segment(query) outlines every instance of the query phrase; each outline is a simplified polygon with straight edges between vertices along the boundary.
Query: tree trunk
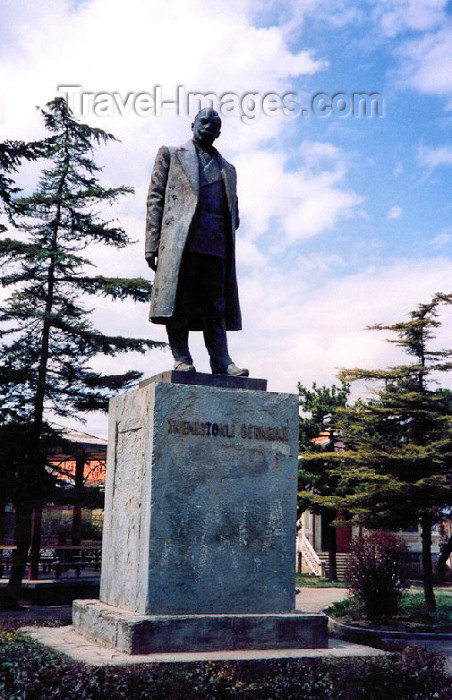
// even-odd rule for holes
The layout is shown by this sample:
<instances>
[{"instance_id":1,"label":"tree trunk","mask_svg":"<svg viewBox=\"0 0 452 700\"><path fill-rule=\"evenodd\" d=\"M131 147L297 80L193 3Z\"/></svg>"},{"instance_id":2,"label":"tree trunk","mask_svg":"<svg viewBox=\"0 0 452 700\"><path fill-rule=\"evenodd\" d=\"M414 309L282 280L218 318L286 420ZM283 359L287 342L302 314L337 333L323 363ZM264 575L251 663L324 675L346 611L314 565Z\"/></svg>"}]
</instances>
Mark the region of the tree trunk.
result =
<instances>
[{"instance_id":1,"label":"tree trunk","mask_svg":"<svg viewBox=\"0 0 452 700\"><path fill-rule=\"evenodd\" d=\"M337 552L336 529L331 524L336 517L336 511L329 509L325 509L322 515L327 518L328 528L327 532L328 532L327 540L328 546L329 580L333 582L338 582L337 571Z\"/></svg>"},{"instance_id":2,"label":"tree trunk","mask_svg":"<svg viewBox=\"0 0 452 700\"><path fill-rule=\"evenodd\" d=\"M82 512L82 507L79 503L75 503L73 507L72 526L71 538L71 542L72 546L77 547L81 545L81 534Z\"/></svg>"},{"instance_id":3,"label":"tree trunk","mask_svg":"<svg viewBox=\"0 0 452 700\"><path fill-rule=\"evenodd\" d=\"M436 611L436 601L433 586L433 573L431 551L432 539L431 535L432 529L432 520L431 516L424 514L421 518L422 540L422 556L423 582L425 602L427 610L432 613Z\"/></svg>"},{"instance_id":4,"label":"tree trunk","mask_svg":"<svg viewBox=\"0 0 452 700\"><path fill-rule=\"evenodd\" d=\"M442 549L437 564L435 575L435 582L439 583L443 582L447 569L447 561L449 557L452 553L452 534L445 545Z\"/></svg>"},{"instance_id":5,"label":"tree trunk","mask_svg":"<svg viewBox=\"0 0 452 700\"><path fill-rule=\"evenodd\" d=\"M41 543L42 508L41 503L36 503L33 511L32 526L31 548L30 555L30 565L28 577L29 580L37 580L39 577L39 567Z\"/></svg>"},{"instance_id":6,"label":"tree trunk","mask_svg":"<svg viewBox=\"0 0 452 700\"><path fill-rule=\"evenodd\" d=\"M72 533L72 546L81 546L82 507L78 500L84 485L85 454L83 453L76 456L75 470L75 493L76 501L73 508Z\"/></svg>"},{"instance_id":7,"label":"tree trunk","mask_svg":"<svg viewBox=\"0 0 452 700\"><path fill-rule=\"evenodd\" d=\"M22 581L24 577L28 557L28 553L31 542L31 537L33 506L31 499L21 503L17 503L15 509L15 517L14 544L17 548L12 551L12 562L9 580L7 588L7 595L11 603L16 604L20 596Z\"/></svg>"}]
</instances>

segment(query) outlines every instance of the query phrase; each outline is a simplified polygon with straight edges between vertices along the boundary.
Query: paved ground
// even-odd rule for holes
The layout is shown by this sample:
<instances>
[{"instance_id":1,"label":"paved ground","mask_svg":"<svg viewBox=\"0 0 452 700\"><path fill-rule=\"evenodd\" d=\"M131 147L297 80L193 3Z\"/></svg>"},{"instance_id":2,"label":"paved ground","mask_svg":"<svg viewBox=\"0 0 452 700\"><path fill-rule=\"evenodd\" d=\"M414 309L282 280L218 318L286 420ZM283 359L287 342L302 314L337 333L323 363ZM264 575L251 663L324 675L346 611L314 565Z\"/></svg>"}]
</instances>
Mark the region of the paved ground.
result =
<instances>
[{"instance_id":1,"label":"paved ground","mask_svg":"<svg viewBox=\"0 0 452 700\"><path fill-rule=\"evenodd\" d=\"M348 589L344 588L335 588L307 587L305 586L300 588L300 592L296 595L296 609L305 612L319 612L336 602L343 600L348 596Z\"/></svg>"},{"instance_id":2,"label":"paved ground","mask_svg":"<svg viewBox=\"0 0 452 700\"><path fill-rule=\"evenodd\" d=\"M286 658L335 658L380 656L386 653L381 650L340 640L330 640L329 647L325 649L296 649L242 650L228 651L160 653L139 655L129 655L114 649L109 649L98 646L75 632L72 627L51 628L47 627L29 627L22 630L34 639L51 648L67 655L76 661L96 666L113 665L128 665L140 663L170 663L212 661L225 660L223 661Z\"/></svg>"}]
</instances>

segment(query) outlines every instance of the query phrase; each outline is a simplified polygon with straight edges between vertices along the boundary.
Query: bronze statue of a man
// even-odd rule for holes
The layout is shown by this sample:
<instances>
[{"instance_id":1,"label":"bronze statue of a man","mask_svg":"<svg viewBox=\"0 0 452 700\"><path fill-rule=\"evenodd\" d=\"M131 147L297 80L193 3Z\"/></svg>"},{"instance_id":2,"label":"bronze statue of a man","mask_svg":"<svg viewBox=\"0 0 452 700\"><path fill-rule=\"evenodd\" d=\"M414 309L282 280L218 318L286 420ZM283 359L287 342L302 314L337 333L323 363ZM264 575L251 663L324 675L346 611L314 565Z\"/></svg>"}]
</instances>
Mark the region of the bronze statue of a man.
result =
<instances>
[{"instance_id":1,"label":"bronze statue of a man","mask_svg":"<svg viewBox=\"0 0 452 700\"><path fill-rule=\"evenodd\" d=\"M157 154L148 194L145 255L148 265L156 272L151 300L150 319L153 323L165 324L176 371L195 371L188 344L189 330L202 330L213 373L248 377L249 371L236 366L228 354L226 330L240 330L242 326L235 267L235 232L239 224L235 168L225 160L213 146L213 142L220 135L221 119L214 109L203 109L196 116L192 126L193 138L179 148L161 147Z\"/></svg>"}]
</instances>

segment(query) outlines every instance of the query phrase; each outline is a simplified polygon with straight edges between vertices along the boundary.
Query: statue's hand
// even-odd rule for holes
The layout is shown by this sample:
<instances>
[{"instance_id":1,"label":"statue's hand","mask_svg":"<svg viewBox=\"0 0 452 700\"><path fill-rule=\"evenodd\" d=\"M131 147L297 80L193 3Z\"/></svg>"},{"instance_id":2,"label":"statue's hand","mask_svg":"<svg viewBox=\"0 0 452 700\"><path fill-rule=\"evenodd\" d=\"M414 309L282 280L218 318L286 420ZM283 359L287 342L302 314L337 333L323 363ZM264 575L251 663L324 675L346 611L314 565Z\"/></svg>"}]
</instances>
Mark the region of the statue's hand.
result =
<instances>
[{"instance_id":1,"label":"statue's hand","mask_svg":"<svg viewBox=\"0 0 452 700\"><path fill-rule=\"evenodd\" d=\"M156 271L158 262L156 253L151 253L146 256L146 260L148 265L154 272Z\"/></svg>"}]
</instances>

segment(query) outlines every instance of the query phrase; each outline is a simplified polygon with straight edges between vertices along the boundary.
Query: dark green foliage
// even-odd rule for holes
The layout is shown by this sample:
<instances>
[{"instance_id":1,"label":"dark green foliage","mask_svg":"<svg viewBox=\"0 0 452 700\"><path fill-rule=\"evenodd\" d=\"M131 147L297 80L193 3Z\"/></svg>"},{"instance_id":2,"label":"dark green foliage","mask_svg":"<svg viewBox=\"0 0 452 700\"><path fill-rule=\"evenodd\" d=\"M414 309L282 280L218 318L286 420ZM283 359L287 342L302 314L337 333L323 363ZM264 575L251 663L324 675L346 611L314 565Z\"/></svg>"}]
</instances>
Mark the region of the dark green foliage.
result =
<instances>
[{"instance_id":1,"label":"dark green foliage","mask_svg":"<svg viewBox=\"0 0 452 700\"><path fill-rule=\"evenodd\" d=\"M128 187L103 188L98 181L99 167L93 159L94 148L115 139L110 133L77 122L63 98L55 98L41 113L50 136L45 143L45 154L49 165L43 171L36 191L32 196L14 201L16 226L21 230L18 239L7 238L0 240L0 257L2 261L1 284L13 290L0 312L2 350L0 362L0 424L11 426L26 437L26 451L21 443L17 449L25 457L19 473L20 500L16 498L16 542L10 584L15 590L20 583L30 539L31 512L45 503L46 481L45 457L48 446L44 438L49 429L47 417L76 415L80 411L106 410L110 396L119 390L129 388L142 375L134 370L116 375L106 375L91 368L90 363L99 354L110 356L129 351L142 352L163 345L146 338L127 338L119 334L107 335L92 325L91 313L82 296L98 295L114 299L128 299L144 302L150 297L151 284L142 279L113 278L89 273L92 266L85 253L88 245L101 245L118 249L125 248L131 241L116 220L103 219L98 210L114 204L118 198L132 191ZM16 168L17 158L11 155L5 167ZM36 539L32 551L40 551Z\"/></svg>"},{"instance_id":2,"label":"dark green foliage","mask_svg":"<svg viewBox=\"0 0 452 700\"><path fill-rule=\"evenodd\" d=\"M337 480L331 474L329 470L331 465L323 453L329 454L334 449L338 437L336 426L338 409L346 406L349 393L349 385L343 382L340 388L334 385L330 388L323 386L319 388L314 382L311 391L299 383L299 403L302 413L300 420L300 447L301 455L298 482L300 511L309 508L317 510L324 504L323 499L336 491ZM326 447L317 448L312 441L321 431L328 433L329 441ZM311 461L310 456L316 457Z\"/></svg>"},{"instance_id":3,"label":"dark green foliage","mask_svg":"<svg viewBox=\"0 0 452 700\"><path fill-rule=\"evenodd\" d=\"M133 700L203 700L235 698L254 700L284 699L291 700L386 700L393 697L399 700L450 700L450 678L446 675L442 659L419 649L406 649L402 654L363 660L343 659L338 661L270 660L251 662L168 664L140 666L91 668L74 664L19 636L2 633L0 637L0 696L12 700L101 700L105 698Z\"/></svg>"},{"instance_id":4,"label":"dark green foliage","mask_svg":"<svg viewBox=\"0 0 452 700\"><path fill-rule=\"evenodd\" d=\"M39 434L44 410L52 410L55 414L65 416L77 411L105 410L111 391L126 387L140 376L133 371L117 376L105 376L90 369L88 362L99 353L114 356L118 353L131 350L141 352L162 344L146 339L125 338L120 335L109 336L94 328L89 318L91 311L84 306L81 296L86 294L106 296L115 299L131 299L142 302L149 299L151 284L143 279L110 278L104 275L86 275L90 263L84 253L88 245L93 243L122 248L131 243L125 231L114 222L101 219L95 207L109 205L132 190L126 187L102 188L98 181L99 168L93 160L93 148L114 139L113 135L77 122L63 99L55 98L42 113L47 129L51 135L47 143L50 166L44 170L37 190L32 196L18 201L22 215L20 227L26 236L16 240L9 238L0 241L0 256L3 261L1 283L14 289L0 313L3 329L0 334L4 344L0 373L1 419L37 423Z\"/></svg>"},{"instance_id":5,"label":"dark green foliage","mask_svg":"<svg viewBox=\"0 0 452 700\"><path fill-rule=\"evenodd\" d=\"M37 500L43 499L47 500L56 495L56 478L47 470L38 476L28 457L31 450L35 449L35 439L31 425L11 422L0 423L0 494L10 501L17 503L30 492L34 493ZM36 458L45 462L46 453L60 443L59 431L45 424L42 429L39 447L40 453Z\"/></svg>"},{"instance_id":6,"label":"dark green foliage","mask_svg":"<svg viewBox=\"0 0 452 700\"><path fill-rule=\"evenodd\" d=\"M405 592L400 600L398 610L388 619L382 620L381 625L382 629L400 630L411 632L421 632L438 633L449 632L452 628L452 596L445 594L437 594L437 610L433 614L427 610L424 595L410 590ZM361 623L366 620L362 603L355 597L350 597L340 601L336 602L329 608L328 613L332 618L339 618L342 623L355 625L356 629L361 628ZM361 641L365 644L370 642L367 637ZM377 622L372 622L372 627L378 627Z\"/></svg>"},{"instance_id":7,"label":"dark green foliage","mask_svg":"<svg viewBox=\"0 0 452 700\"><path fill-rule=\"evenodd\" d=\"M89 319L90 312L81 301L81 294L96 294L117 299L130 298L142 302L149 298L151 285L143 279L133 280L86 274L89 261L82 253L91 242L119 248L125 247L130 241L123 229L114 223L100 219L94 208L102 203L113 204L117 198L132 191L127 187L102 188L96 179L99 168L92 159L93 148L114 138L111 134L77 123L63 99L57 98L42 111L47 128L51 133L50 167L44 170L38 189L33 196L19 201L21 211L26 215L21 226L27 237L19 240L5 239L0 243L0 254L3 259L2 285L15 287L0 315L4 328L0 335L4 339L3 360L0 370L3 419L40 420L44 407L64 416L74 411L105 409L111 388L118 389L136 380L140 374L133 372L116 377L105 377L90 370L87 363L98 353L111 355L130 350L142 352L159 344L146 339L125 338L119 335L107 336L93 327Z\"/></svg>"},{"instance_id":8,"label":"dark green foliage","mask_svg":"<svg viewBox=\"0 0 452 700\"><path fill-rule=\"evenodd\" d=\"M18 211L18 207L14 198L19 191L10 175L17 171L23 159L30 160L34 160L46 154L48 149L48 145L47 141L27 143L19 141L6 141L0 144L0 204L2 203L7 216L11 221L13 218L13 214ZM0 234L6 230L6 226L0 223Z\"/></svg>"},{"instance_id":9,"label":"dark green foliage","mask_svg":"<svg viewBox=\"0 0 452 700\"><path fill-rule=\"evenodd\" d=\"M349 384L342 382L341 386L333 385L330 387L323 386L318 388L314 382L311 391L300 383L298 384L299 400L299 405L302 412L299 423L299 443L301 452L312 452L315 447L312 442L312 439L318 436L320 432L327 428L333 430L334 417L337 408L346 406L350 390ZM327 422L324 421L328 418Z\"/></svg>"},{"instance_id":10,"label":"dark green foliage","mask_svg":"<svg viewBox=\"0 0 452 700\"><path fill-rule=\"evenodd\" d=\"M341 428L348 450L343 456L343 463L338 473L342 481L352 493L356 493L361 515L365 513L366 523L374 527L380 526L398 528L417 524L423 513L435 520L441 518L445 507L452 505L452 416L449 393L436 388L438 373L452 370L452 350L430 350L430 342L434 337L434 330L439 326L438 307L442 304L452 304L452 295L437 294L429 304L422 304L412 313L409 321L388 326L378 325L372 329L392 331L397 337L389 339L415 358L414 363L381 370L344 370L341 375L351 381L358 379L372 379L383 383L371 400L358 403L342 412Z\"/></svg>"},{"instance_id":11,"label":"dark green foliage","mask_svg":"<svg viewBox=\"0 0 452 700\"><path fill-rule=\"evenodd\" d=\"M397 610L404 591L409 585L404 573L403 564L403 556L407 551L407 547L404 541L391 533L382 531L376 531L363 534L352 541L350 551L350 561L345 574L345 580L351 591L362 604L367 619L375 621L391 617Z\"/></svg>"},{"instance_id":12,"label":"dark green foliage","mask_svg":"<svg viewBox=\"0 0 452 700\"><path fill-rule=\"evenodd\" d=\"M374 380L378 387L370 399L340 410L337 425L347 450L339 453L330 452L319 458L312 454L312 465L324 459L330 462L329 473L337 485L335 493L327 499L325 505L336 508L348 515L350 521L364 523L366 527L398 530L410 526L421 525L423 577L426 602L432 612L435 608L431 551L431 533L433 524L442 518L446 510L452 506L452 420L449 392L439 391L436 383L441 373L452 369L452 350L431 348L439 322L439 306L452 304L452 295L437 293L430 303L420 304L407 321L390 325L377 325L372 329L389 331L396 336L390 339L414 359L412 363L400 365L383 370L352 369L342 371L340 376L343 381Z\"/></svg>"},{"instance_id":13,"label":"dark green foliage","mask_svg":"<svg viewBox=\"0 0 452 700\"><path fill-rule=\"evenodd\" d=\"M320 457L310 462L310 456L336 449L338 436L336 428L337 410L341 407L346 406L350 390L348 384L344 382L338 388L335 384L330 388L325 386L319 387L313 382L311 391L299 383L299 405L302 412L299 422L299 444L301 453L298 476L298 507L300 512L309 509L322 515L323 522L328 525L329 579L337 582L336 543L336 529L332 524L336 517L336 509L324 501L337 491L337 478L330 473L331 464L327 460ZM318 437L321 432L328 434L328 444L320 447L313 443L313 438Z\"/></svg>"},{"instance_id":14,"label":"dark green foliage","mask_svg":"<svg viewBox=\"0 0 452 700\"><path fill-rule=\"evenodd\" d=\"M102 188L96 177L100 169L93 160L93 148L114 139L113 135L77 122L63 99L55 98L42 113L46 126L51 135L45 144L50 166L44 170L37 191L30 197L16 201L22 214L20 227L25 235L16 241L10 238L0 240L0 256L3 260L1 284L14 290L0 312L3 328L0 333L3 343L0 371L0 418L5 422L35 423L35 434L40 435L44 411L50 410L57 415L66 416L78 411L105 410L111 393L137 380L139 373L132 371L118 376L106 376L91 370L88 363L98 353L112 355L129 350L143 352L160 344L147 339L126 338L119 335L108 336L94 328L89 319L90 313L81 300L83 294L103 295L115 299L145 301L149 298L151 286L146 280L113 278L102 275L86 275L90 262L83 253L88 244L95 243L121 248L131 243L125 231L114 222L103 220L94 209L101 204L111 204L132 190L126 187ZM21 149L17 147L5 166L16 167Z\"/></svg>"}]
</instances>

